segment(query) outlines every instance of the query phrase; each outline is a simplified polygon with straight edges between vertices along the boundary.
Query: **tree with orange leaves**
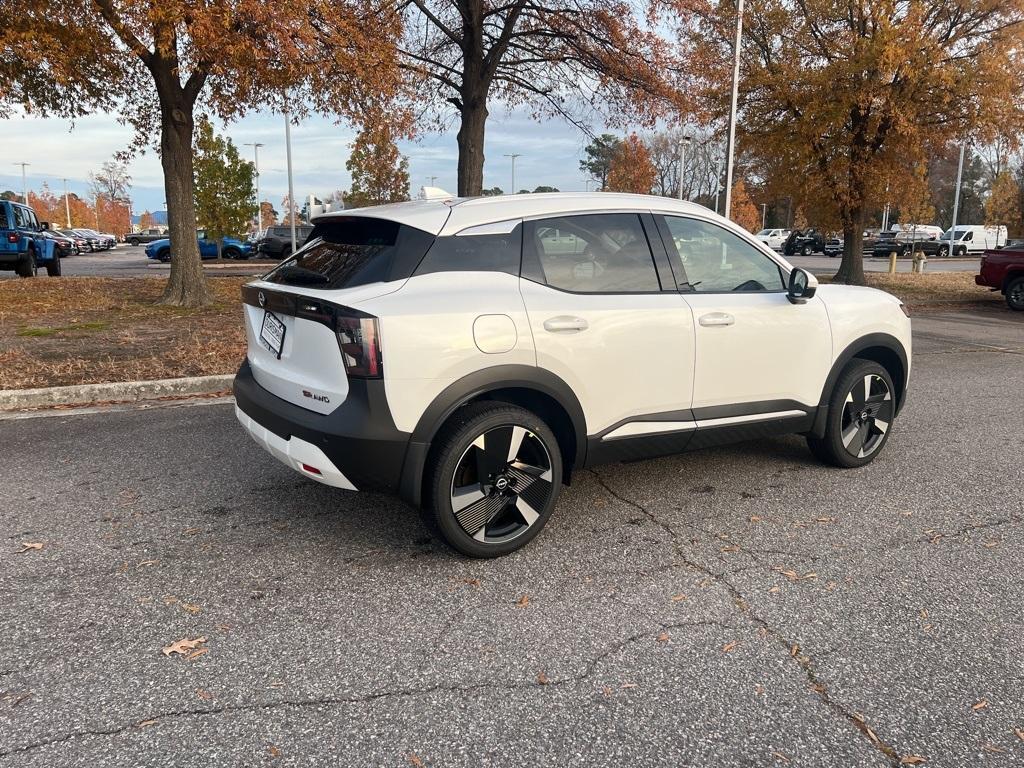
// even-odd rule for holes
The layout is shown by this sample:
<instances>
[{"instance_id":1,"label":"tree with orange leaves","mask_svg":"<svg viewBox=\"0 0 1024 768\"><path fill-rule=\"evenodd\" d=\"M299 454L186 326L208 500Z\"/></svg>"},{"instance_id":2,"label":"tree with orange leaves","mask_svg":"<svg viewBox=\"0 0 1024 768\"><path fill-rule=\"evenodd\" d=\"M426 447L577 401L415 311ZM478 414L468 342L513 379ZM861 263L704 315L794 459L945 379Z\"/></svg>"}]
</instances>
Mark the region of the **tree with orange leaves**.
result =
<instances>
[{"instance_id":1,"label":"tree with orange leaves","mask_svg":"<svg viewBox=\"0 0 1024 768\"><path fill-rule=\"evenodd\" d=\"M636 133L632 133L624 140L618 144L612 156L607 178L607 191L643 194L650 194L657 176L657 172L646 146Z\"/></svg>"},{"instance_id":2,"label":"tree with orange leaves","mask_svg":"<svg viewBox=\"0 0 1024 768\"><path fill-rule=\"evenodd\" d=\"M730 219L751 232L758 232L761 228L761 214L750 195L743 179L738 179L732 187Z\"/></svg>"},{"instance_id":3,"label":"tree with orange leaves","mask_svg":"<svg viewBox=\"0 0 1024 768\"><path fill-rule=\"evenodd\" d=\"M667 4L661 0L636 3L619 0L410 0L401 4L407 25L401 47L401 65L411 76L418 100L433 107L439 120L446 121L453 107L458 125L458 195L482 194L485 128L490 106L495 101L510 107L528 106L536 117L561 117L582 128L593 115L620 126L628 121L652 126L658 118L677 119L684 104L675 80L681 69L672 45L655 30Z\"/></svg>"},{"instance_id":4,"label":"tree with orange leaves","mask_svg":"<svg viewBox=\"0 0 1024 768\"><path fill-rule=\"evenodd\" d=\"M161 302L194 307L211 301L197 248L192 147L197 108L228 121L257 106L289 112L295 120L310 111L362 119L390 119L389 104L400 87L395 44L401 33L401 17L395 6L370 0L308 0L270 4L257 0L50 0L4 0L4 20L0 28L0 103L19 104L37 114L73 117L95 111L117 111L136 128L136 149L157 142L164 174L172 257L170 276Z\"/></svg>"},{"instance_id":5,"label":"tree with orange leaves","mask_svg":"<svg viewBox=\"0 0 1024 768\"><path fill-rule=\"evenodd\" d=\"M1024 102L1014 96L1024 92L1024 0L884 0L850 3L845 0L747 0L742 44L737 150L747 164L771 183L775 196L792 196L795 207L824 208L842 225L845 245L837 280L863 285L862 232L872 209L915 182L915 172L932 147L973 135L1019 134L1024 126ZM724 120L730 101L736 5L729 0L686 0L685 6L692 14L681 16L694 96L707 106L709 120Z\"/></svg>"}]
</instances>

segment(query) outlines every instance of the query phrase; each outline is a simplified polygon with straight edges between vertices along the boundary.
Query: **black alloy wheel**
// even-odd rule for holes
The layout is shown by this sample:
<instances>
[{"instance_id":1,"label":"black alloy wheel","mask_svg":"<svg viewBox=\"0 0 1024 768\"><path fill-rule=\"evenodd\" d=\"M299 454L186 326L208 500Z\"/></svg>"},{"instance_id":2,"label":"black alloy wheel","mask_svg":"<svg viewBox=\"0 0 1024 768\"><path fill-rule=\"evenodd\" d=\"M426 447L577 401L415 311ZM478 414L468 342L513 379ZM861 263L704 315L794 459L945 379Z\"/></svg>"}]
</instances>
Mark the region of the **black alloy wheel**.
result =
<instances>
[{"instance_id":1,"label":"black alloy wheel","mask_svg":"<svg viewBox=\"0 0 1024 768\"><path fill-rule=\"evenodd\" d=\"M462 409L439 441L433 475L431 503L432 520L449 544L462 553L474 557L493 557L506 554L525 545L541 530L554 508L561 485L561 457L556 438L546 424L531 412L510 404L491 402L471 405Z\"/></svg>"},{"instance_id":2,"label":"black alloy wheel","mask_svg":"<svg viewBox=\"0 0 1024 768\"><path fill-rule=\"evenodd\" d=\"M846 367L836 383L829 401L824 437L808 435L807 442L813 454L822 462L845 468L860 467L870 462L877 456L888 439L895 416L895 390L889 372L877 362L855 358Z\"/></svg>"},{"instance_id":3,"label":"black alloy wheel","mask_svg":"<svg viewBox=\"0 0 1024 768\"><path fill-rule=\"evenodd\" d=\"M1008 283L1005 295L1006 301L1009 308L1016 311L1024 311L1024 277L1017 277Z\"/></svg>"}]
</instances>

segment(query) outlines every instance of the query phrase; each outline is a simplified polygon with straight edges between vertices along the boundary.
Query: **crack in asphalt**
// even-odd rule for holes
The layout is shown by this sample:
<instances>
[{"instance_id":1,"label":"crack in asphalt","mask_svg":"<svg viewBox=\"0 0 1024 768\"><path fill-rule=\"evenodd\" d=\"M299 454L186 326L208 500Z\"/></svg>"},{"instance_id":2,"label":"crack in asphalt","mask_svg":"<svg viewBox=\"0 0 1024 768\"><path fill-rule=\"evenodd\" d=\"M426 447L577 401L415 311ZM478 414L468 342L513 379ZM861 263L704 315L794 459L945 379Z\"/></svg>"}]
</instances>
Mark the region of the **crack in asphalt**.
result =
<instances>
[{"instance_id":1,"label":"crack in asphalt","mask_svg":"<svg viewBox=\"0 0 1024 768\"><path fill-rule=\"evenodd\" d=\"M608 493L621 502L640 511L670 536L676 556L690 567L702 573L723 587L729 593L738 612L773 639L800 668L810 684L810 688L831 711L847 721L879 751L885 755L894 767L899 767L902 756L895 748L880 738L867 724L863 717L832 698L828 688L813 670L813 659L800 651L799 647L765 619L753 612L743 593L722 574L689 558L679 543L679 535L671 526L641 504L623 496L613 489L597 471L588 470Z\"/></svg>"},{"instance_id":2,"label":"crack in asphalt","mask_svg":"<svg viewBox=\"0 0 1024 768\"><path fill-rule=\"evenodd\" d=\"M594 674L602 662L635 643L652 637L653 629L648 627L613 643L588 661L580 673L542 682L525 680L517 682L488 681L466 685L437 685L420 688L393 689L352 696L332 696L309 699L283 700L251 704L240 704L198 709L175 710L153 714L140 720L108 728L98 728L75 731L1 752L0 759L22 754L89 736L102 737L116 736L134 730L143 730L161 720L194 717L202 717L285 708L308 708L365 704L387 699L430 695L436 693L468 694L483 691L520 691L534 689L555 688L584 682ZM727 624L714 620L699 620L668 623L651 621L663 630L709 626L731 628Z\"/></svg>"}]
</instances>

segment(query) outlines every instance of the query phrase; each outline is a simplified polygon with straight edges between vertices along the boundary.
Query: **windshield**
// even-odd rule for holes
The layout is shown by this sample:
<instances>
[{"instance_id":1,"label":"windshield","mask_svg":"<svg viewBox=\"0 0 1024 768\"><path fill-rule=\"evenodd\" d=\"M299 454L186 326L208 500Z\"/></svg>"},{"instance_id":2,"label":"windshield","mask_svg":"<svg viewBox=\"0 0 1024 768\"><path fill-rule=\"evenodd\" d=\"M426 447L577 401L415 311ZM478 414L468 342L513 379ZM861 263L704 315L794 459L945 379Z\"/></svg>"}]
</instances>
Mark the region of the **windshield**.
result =
<instances>
[{"instance_id":1,"label":"windshield","mask_svg":"<svg viewBox=\"0 0 1024 768\"><path fill-rule=\"evenodd\" d=\"M955 236L956 237L952 239L960 240L971 230L957 228ZM948 228L942 235L941 238L944 239L950 239L952 228Z\"/></svg>"},{"instance_id":2,"label":"windshield","mask_svg":"<svg viewBox=\"0 0 1024 768\"><path fill-rule=\"evenodd\" d=\"M292 257L283 262L265 278L270 282L324 289L338 289L407 278L415 268L433 241L433 235L389 220L364 217L347 217L329 221L315 227L308 242Z\"/></svg>"}]
</instances>

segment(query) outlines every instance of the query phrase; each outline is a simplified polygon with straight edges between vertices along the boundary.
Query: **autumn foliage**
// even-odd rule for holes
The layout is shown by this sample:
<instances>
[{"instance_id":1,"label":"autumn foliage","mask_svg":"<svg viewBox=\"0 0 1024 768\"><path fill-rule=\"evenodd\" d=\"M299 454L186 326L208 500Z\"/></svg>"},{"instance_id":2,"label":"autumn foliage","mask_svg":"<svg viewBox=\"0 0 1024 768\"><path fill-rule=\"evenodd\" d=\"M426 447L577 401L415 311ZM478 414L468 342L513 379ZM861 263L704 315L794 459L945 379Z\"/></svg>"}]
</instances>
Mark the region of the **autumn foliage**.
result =
<instances>
[{"instance_id":1,"label":"autumn foliage","mask_svg":"<svg viewBox=\"0 0 1024 768\"><path fill-rule=\"evenodd\" d=\"M617 144L611 158L607 178L606 191L650 194L656 180L657 172L646 146L636 133L633 133Z\"/></svg>"},{"instance_id":2,"label":"autumn foliage","mask_svg":"<svg viewBox=\"0 0 1024 768\"><path fill-rule=\"evenodd\" d=\"M732 189L731 202L731 219L736 223L751 232L758 232L761 228L761 213L748 192L745 181L741 179L736 181Z\"/></svg>"}]
</instances>

